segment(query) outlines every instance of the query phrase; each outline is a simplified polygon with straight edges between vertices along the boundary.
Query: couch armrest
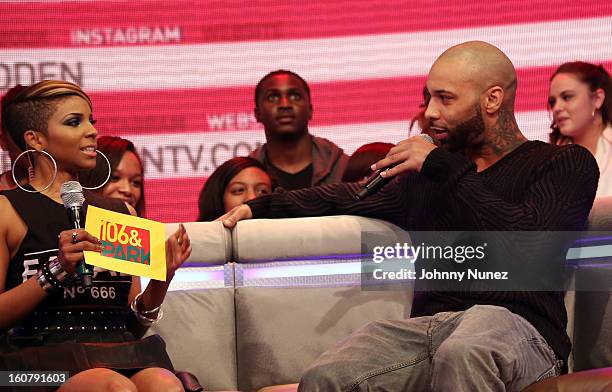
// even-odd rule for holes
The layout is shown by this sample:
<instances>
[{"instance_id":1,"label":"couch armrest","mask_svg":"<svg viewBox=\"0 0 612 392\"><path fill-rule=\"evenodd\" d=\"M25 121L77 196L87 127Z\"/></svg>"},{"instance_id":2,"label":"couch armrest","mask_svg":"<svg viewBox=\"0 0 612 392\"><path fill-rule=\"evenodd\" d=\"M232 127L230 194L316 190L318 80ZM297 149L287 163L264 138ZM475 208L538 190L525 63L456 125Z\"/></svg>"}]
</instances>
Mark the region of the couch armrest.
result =
<instances>
[{"instance_id":1,"label":"couch armrest","mask_svg":"<svg viewBox=\"0 0 612 392\"><path fill-rule=\"evenodd\" d=\"M231 234L229 230L223 226L221 222L189 222L184 224L191 241L192 249L192 253L190 257L186 262L192 265L200 264L207 265L221 265L231 260ZM178 223L170 223L165 226L167 237L178 229Z\"/></svg>"},{"instance_id":2,"label":"couch armrest","mask_svg":"<svg viewBox=\"0 0 612 392\"><path fill-rule=\"evenodd\" d=\"M377 245L384 245L408 241L408 233L388 222L376 219L351 216L327 216L325 217L276 219L265 219L247 220L239 222L232 232L233 260L237 262L252 262L278 260L304 259L320 256L361 254L362 233L367 232L377 233Z\"/></svg>"}]
</instances>

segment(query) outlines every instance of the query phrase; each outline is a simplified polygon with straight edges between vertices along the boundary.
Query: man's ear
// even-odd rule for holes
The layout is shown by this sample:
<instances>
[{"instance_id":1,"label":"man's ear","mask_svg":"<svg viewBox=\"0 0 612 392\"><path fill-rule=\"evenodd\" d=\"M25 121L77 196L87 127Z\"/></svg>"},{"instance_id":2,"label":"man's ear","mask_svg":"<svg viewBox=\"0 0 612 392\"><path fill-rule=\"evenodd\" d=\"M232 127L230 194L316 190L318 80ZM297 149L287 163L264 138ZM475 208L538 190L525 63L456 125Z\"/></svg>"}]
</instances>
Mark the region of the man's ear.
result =
<instances>
[{"instance_id":1,"label":"man's ear","mask_svg":"<svg viewBox=\"0 0 612 392\"><path fill-rule=\"evenodd\" d=\"M503 104L504 96L504 91L502 87L498 86L494 86L486 90L484 98L484 109L487 114L493 114L499 111Z\"/></svg>"},{"instance_id":2,"label":"man's ear","mask_svg":"<svg viewBox=\"0 0 612 392\"><path fill-rule=\"evenodd\" d=\"M34 149L38 151L45 149L47 145L47 141L45 135L41 132L29 129L29 130L25 131L24 136L24 140L27 148Z\"/></svg>"},{"instance_id":3,"label":"man's ear","mask_svg":"<svg viewBox=\"0 0 612 392\"><path fill-rule=\"evenodd\" d=\"M260 123L261 123L260 115L260 111L258 107L256 105L253 110L255 118L259 124Z\"/></svg>"},{"instance_id":4,"label":"man's ear","mask_svg":"<svg viewBox=\"0 0 612 392\"><path fill-rule=\"evenodd\" d=\"M309 121L312 120L313 114L313 108L312 104L309 104L309 115L308 119Z\"/></svg>"}]
</instances>

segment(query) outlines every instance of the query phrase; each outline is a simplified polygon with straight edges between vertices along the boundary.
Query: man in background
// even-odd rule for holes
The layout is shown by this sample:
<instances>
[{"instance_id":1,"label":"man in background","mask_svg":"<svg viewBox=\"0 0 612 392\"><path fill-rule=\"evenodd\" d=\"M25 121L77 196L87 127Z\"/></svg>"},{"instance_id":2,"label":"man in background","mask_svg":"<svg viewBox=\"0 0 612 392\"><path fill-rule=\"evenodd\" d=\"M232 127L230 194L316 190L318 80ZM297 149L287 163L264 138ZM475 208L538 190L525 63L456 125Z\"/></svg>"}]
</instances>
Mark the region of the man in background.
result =
<instances>
[{"instance_id":1,"label":"man in background","mask_svg":"<svg viewBox=\"0 0 612 392\"><path fill-rule=\"evenodd\" d=\"M312 117L313 110L309 85L298 75L288 70L278 70L265 75L257 85L255 91L255 118L265 127L266 143L250 155L265 165L267 171L276 179L279 186L287 190L299 189L313 186L340 182L348 157L341 149L329 140L311 135L308 130L308 124Z\"/></svg>"}]
</instances>

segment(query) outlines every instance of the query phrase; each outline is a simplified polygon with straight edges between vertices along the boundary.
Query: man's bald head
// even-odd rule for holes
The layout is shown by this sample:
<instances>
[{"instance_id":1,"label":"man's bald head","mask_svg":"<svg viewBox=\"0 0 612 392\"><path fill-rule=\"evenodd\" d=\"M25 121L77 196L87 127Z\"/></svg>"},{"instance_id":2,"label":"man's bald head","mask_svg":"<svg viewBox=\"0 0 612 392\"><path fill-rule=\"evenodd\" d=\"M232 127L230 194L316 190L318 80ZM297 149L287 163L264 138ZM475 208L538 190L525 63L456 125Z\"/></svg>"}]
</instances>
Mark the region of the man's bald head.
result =
<instances>
[{"instance_id":1,"label":"man's bald head","mask_svg":"<svg viewBox=\"0 0 612 392\"><path fill-rule=\"evenodd\" d=\"M509 151L526 138L521 134L514 116L514 103L516 92L516 72L511 62L505 54L493 45L484 42L473 41L450 47L436 60L430 70L427 82L427 88L431 96L425 115L430 124L430 130L434 131L437 139L451 151L465 151L475 159L482 156L483 152L499 156Z\"/></svg>"},{"instance_id":2,"label":"man's bald head","mask_svg":"<svg viewBox=\"0 0 612 392\"><path fill-rule=\"evenodd\" d=\"M432 66L431 72L452 72L454 76L473 85L477 89L476 93L481 93L494 86L500 86L504 91L504 106L510 105L509 109L513 109L517 82L515 69L509 58L498 48L488 43L480 41L470 41L449 48L439 56Z\"/></svg>"}]
</instances>

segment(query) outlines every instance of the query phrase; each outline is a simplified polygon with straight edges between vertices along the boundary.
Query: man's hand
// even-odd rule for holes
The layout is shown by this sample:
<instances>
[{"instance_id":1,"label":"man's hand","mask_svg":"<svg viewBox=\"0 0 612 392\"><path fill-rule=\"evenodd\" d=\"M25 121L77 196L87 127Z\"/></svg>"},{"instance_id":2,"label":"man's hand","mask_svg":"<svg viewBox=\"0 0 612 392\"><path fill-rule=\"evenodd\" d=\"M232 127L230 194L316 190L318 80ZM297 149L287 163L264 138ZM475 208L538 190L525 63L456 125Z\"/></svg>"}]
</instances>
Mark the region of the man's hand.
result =
<instances>
[{"instance_id":1,"label":"man's hand","mask_svg":"<svg viewBox=\"0 0 612 392\"><path fill-rule=\"evenodd\" d=\"M418 135L402 141L390 149L386 157L372 165L372 170L376 170L383 169L394 164L399 163L394 167L380 173L382 177L388 177L396 175L406 171L420 171L425 160L431 151L438 147Z\"/></svg>"},{"instance_id":2,"label":"man's hand","mask_svg":"<svg viewBox=\"0 0 612 392\"><path fill-rule=\"evenodd\" d=\"M231 210L225 214L215 220L216 221L221 221L225 227L230 228L234 227L238 221L246 219L251 219L253 215L251 210L249 206L243 203L242 205L235 207Z\"/></svg>"}]
</instances>

